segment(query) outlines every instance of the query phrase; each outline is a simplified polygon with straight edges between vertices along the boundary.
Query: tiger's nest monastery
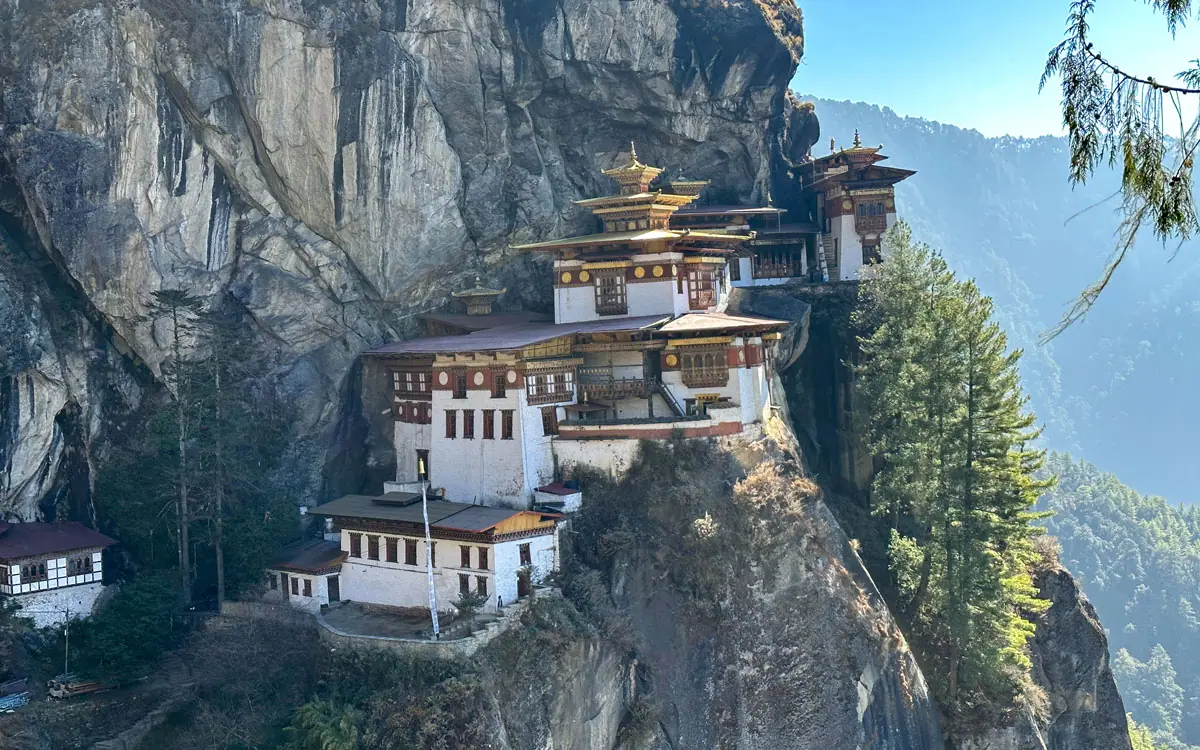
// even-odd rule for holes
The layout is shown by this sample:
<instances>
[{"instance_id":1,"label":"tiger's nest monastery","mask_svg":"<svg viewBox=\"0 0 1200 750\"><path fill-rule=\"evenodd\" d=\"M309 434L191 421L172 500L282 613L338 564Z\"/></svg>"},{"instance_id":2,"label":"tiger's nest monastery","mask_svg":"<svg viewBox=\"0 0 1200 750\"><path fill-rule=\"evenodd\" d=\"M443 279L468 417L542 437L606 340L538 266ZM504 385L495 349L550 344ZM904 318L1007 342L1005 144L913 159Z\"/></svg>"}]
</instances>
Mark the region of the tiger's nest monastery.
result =
<instances>
[{"instance_id":1,"label":"tiger's nest monastery","mask_svg":"<svg viewBox=\"0 0 1200 750\"><path fill-rule=\"evenodd\" d=\"M756 437L771 406L774 345L789 322L725 312L731 286L851 279L879 256L879 238L895 218L892 186L912 172L879 167L878 149L863 148L856 137L855 147L803 164L801 178L810 215L790 224L779 208L709 205L698 202L706 182L660 178L660 169L641 163L632 148L627 165L603 171L620 186L616 194L576 202L596 215L597 233L514 246L517 251L542 254L552 260L554 320L531 313L493 312L493 301L506 290L477 286L455 294L466 313L425 315L428 337L392 343L366 354L363 395L388 391L396 474L381 496L347 496L312 510L338 528L324 542L295 549L272 567L272 588L304 609L342 598L369 604L413 608L429 606L428 558L432 563L439 607L449 609L460 592L477 591L488 596L487 610L516 599L558 567L557 524L582 501L578 488L561 482L563 471L575 463L618 473L628 466L641 439ZM431 546L427 550L421 491L427 487Z\"/></svg>"}]
</instances>

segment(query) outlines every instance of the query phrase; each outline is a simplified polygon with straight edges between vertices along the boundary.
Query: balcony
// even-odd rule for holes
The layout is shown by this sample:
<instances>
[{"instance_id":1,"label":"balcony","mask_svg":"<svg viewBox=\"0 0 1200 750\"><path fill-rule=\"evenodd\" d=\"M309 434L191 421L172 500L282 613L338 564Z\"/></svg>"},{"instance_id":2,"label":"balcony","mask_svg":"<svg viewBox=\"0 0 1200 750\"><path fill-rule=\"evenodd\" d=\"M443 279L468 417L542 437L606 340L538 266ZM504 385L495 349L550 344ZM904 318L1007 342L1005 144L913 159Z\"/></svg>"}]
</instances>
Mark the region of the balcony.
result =
<instances>
[{"instance_id":1,"label":"balcony","mask_svg":"<svg viewBox=\"0 0 1200 750\"><path fill-rule=\"evenodd\" d=\"M645 398L658 390L658 381L644 377L615 377L613 366L580 366L577 371L578 381L581 397L617 400L628 398Z\"/></svg>"}]
</instances>

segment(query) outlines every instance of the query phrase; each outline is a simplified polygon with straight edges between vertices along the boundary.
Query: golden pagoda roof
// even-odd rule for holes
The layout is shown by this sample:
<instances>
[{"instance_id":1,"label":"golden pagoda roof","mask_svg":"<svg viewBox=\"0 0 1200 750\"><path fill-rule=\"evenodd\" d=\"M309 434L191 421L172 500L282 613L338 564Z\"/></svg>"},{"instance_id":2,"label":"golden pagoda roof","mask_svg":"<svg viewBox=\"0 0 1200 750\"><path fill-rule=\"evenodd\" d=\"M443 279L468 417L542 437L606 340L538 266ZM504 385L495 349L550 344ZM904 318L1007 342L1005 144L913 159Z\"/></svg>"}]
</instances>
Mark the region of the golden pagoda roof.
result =
<instances>
[{"instance_id":1,"label":"golden pagoda roof","mask_svg":"<svg viewBox=\"0 0 1200 750\"><path fill-rule=\"evenodd\" d=\"M499 289L491 289L483 287L481 281L481 277L476 276L475 281L475 287L470 289L451 293L452 297L459 298L484 297L495 297L506 292L507 288Z\"/></svg>"},{"instance_id":2,"label":"golden pagoda roof","mask_svg":"<svg viewBox=\"0 0 1200 750\"><path fill-rule=\"evenodd\" d=\"M633 193L644 192L649 183L662 173L663 169L644 164L638 160L635 145L631 142L630 147L629 164L611 169L602 170L602 174L613 178L621 185L622 193L627 195Z\"/></svg>"},{"instance_id":3,"label":"golden pagoda roof","mask_svg":"<svg viewBox=\"0 0 1200 750\"><path fill-rule=\"evenodd\" d=\"M595 245L627 243L634 244L642 244L658 241L675 241L696 239L720 242L744 242L748 237L743 234L739 235L713 232L682 230L644 229L622 232L600 233L510 246L514 250L540 250Z\"/></svg>"},{"instance_id":4,"label":"golden pagoda roof","mask_svg":"<svg viewBox=\"0 0 1200 750\"><path fill-rule=\"evenodd\" d=\"M657 204L669 207L677 207L685 205L695 200L696 196L669 193L660 191L613 195L574 201L576 205L592 208L645 205L649 206Z\"/></svg>"}]
</instances>

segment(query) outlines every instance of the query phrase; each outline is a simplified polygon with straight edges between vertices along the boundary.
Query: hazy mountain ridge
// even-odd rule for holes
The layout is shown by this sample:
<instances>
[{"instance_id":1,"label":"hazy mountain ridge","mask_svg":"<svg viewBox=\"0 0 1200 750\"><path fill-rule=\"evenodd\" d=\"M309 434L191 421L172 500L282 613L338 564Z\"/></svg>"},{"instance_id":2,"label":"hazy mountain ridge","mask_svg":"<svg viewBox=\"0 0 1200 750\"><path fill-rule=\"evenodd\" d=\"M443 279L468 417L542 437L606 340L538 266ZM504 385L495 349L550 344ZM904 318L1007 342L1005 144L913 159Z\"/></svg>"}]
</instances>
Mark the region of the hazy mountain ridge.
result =
<instances>
[{"instance_id":1,"label":"hazy mountain ridge","mask_svg":"<svg viewBox=\"0 0 1200 750\"><path fill-rule=\"evenodd\" d=\"M983 291L991 296L1013 344L1024 348L1023 375L1050 446L1087 458L1143 492L1162 494L1175 501L1192 502L1195 496L1183 469L1190 457L1186 439L1200 415L1200 402L1182 374L1199 368L1200 303L1195 301L1191 286L1200 272L1200 249L1193 242L1182 247L1172 262L1175 246L1165 248L1148 239L1141 242L1089 316L1046 346L1038 343L1039 336L1054 326L1072 299L1099 274L1114 245L1114 232L1119 222L1116 173L1099 174L1088 184L1072 189L1067 180L1068 147L1064 138L987 138L975 131L917 118L902 117L886 107L816 99L824 139L814 150L815 157L827 153L829 136L846 146L857 127L866 145L882 144L891 164L919 171L897 187L900 215L912 225L915 237L942 251L958 274L975 277Z\"/></svg>"}]
</instances>

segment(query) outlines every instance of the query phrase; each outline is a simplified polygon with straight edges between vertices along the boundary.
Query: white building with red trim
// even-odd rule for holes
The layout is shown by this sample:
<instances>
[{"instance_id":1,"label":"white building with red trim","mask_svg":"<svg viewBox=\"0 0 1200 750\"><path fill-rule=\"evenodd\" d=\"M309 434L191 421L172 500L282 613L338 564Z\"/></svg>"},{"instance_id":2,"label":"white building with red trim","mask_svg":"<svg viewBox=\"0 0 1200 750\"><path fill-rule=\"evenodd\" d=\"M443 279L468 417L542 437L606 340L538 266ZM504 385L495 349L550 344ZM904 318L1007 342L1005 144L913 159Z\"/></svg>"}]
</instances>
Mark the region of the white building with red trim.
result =
<instances>
[{"instance_id":1,"label":"white building with red trim","mask_svg":"<svg viewBox=\"0 0 1200 750\"><path fill-rule=\"evenodd\" d=\"M430 316L440 335L387 344L367 354L375 371L386 370L391 387L396 478L384 488L396 492L416 491L426 479L438 494L454 501L524 509L535 503L566 508L568 495L545 491L574 463L622 471L640 439L708 438L757 433L769 406L773 345L788 322L725 312L729 263L752 235L742 232L671 228L671 217L697 195L650 188L661 170L641 163L631 151L629 164L604 172L620 184L619 194L578 202L596 216L600 232L515 246L515 250L547 255L553 260L554 320L491 312L492 301L505 291L477 287L454 295L467 302L466 316Z\"/></svg>"}]
</instances>

